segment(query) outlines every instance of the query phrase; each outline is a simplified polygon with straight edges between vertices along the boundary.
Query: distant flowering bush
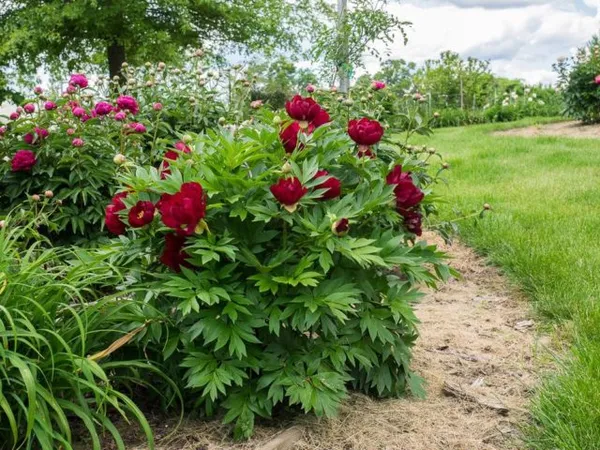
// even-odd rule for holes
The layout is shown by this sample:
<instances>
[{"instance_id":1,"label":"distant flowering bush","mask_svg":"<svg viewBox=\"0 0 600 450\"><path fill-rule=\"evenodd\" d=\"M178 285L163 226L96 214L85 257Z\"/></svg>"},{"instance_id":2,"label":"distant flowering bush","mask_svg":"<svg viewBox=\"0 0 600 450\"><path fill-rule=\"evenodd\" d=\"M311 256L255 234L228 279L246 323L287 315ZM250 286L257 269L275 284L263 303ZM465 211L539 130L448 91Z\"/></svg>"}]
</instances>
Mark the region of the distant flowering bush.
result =
<instances>
[{"instance_id":1,"label":"distant flowering bush","mask_svg":"<svg viewBox=\"0 0 600 450\"><path fill-rule=\"evenodd\" d=\"M594 36L586 46L579 49L575 57L560 58L553 67L558 74L558 88L565 102L567 114L585 122L600 122L600 36Z\"/></svg>"},{"instance_id":2,"label":"distant flowering bush","mask_svg":"<svg viewBox=\"0 0 600 450\"><path fill-rule=\"evenodd\" d=\"M120 238L112 242L113 263L132 267L128 284L143 297L150 309L158 308L171 318L166 330L145 336L144 351L161 354L195 406L210 413L225 409L224 422L235 422L236 437L251 436L255 415L269 417L276 407L298 407L318 415L333 416L350 388L385 397L420 391L419 378L410 372L410 350L418 334L412 304L419 297L418 286L432 284L451 275L440 252L418 239L427 216L435 212L432 191L437 179L429 164L430 153L424 158L403 143L396 143L391 130L354 104L334 113L313 98L297 95L286 104L287 118L262 107L250 121L235 129L225 126L194 137L187 136L165 155L162 165L129 165L119 173L119 192L105 207L105 226Z\"/></svg>"},{"instance_id":3,"label":"distant flowering bush","mask_svg":"<svg viewBox=\"0 0 600 450\"><path fill-rule=\"evenodd\" d=\"M169 161L176 159L180 152L188 152L190 147L178 148L181 133L200 132L216 125L220 117L226 122L238 125L248 118L251 108L248 101L250 88L245 86L244 73L238 70L227 72L227 78L220 81L219 74L204 70L201 60L194 58L187 69L169 68L163 63L136 68L129 66L123 71L129 82L123 86L101 76L95 81L80 72L71 75L61 94L46 93L36 87L28 100L11 113L0 130L0 156L5 160L0 166L0 188L4 194L0 199L0 217L20 205L38 211L37 207L31 204L30 198L51 189L55 196L45 201L52 207L42 209L48 215L44 231L55 238L69 240L101 236L106 204L114 193L114 177L131 163L150 164L163 167L165 176L169 173ZM223 87L233 86L228 105L216 98Z\"/></svg>"}]
</instances>

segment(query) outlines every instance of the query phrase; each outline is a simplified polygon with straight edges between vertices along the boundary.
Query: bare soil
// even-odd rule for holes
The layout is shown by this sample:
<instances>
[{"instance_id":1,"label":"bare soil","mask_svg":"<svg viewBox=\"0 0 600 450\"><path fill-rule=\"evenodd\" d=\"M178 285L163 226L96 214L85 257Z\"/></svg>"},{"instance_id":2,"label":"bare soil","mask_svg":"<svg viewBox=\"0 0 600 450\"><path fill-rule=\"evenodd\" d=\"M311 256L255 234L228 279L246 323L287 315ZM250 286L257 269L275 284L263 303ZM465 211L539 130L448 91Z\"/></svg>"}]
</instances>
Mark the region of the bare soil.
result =
<instances>
[{"instance_id":1,"label":"bare soil","mask_svg":"<svg viewBox=\"0 0 600 450\"><path fill-rule=\"evenodd\" d=\"M341 409L339 417L328 420L305 416L279 422L277 427L259 425L254 440L241 444L234 444L228 436L229 429L216 421L188 421L170 438L159 441L158 450L176 450L256 449L267 442L282 429L295 425L303 428L302 438L290 448L302 450L499 450L524 448L520 441L520 427L528 422L526 406L532 390L537 383L535 354L538 345L545 346L536 339L535 326L526 303L498 272L470 249L457 243L447 249L454 260L452 265L463 274L464 279L451 281L436 291L430 291L416 309L421 322L421 335L414 352L414 370L427 380L428 397L424 400L400 399L379 401L354 393ZM446 395L443 390L446 382L460 391L459 397ZM159 435L168 433L173 423L163 422L157 431ZM496 409L497 405L508 408L508 412ZM433 235L427 237L444 247Z\"/></svg>"},{"instance_id":2,"label":"bare soil","mask_svg":"<svg viewBox=\"0 0 600 450\"><path fill-rule=\"evenodd\" d=\"M581 138L600 138L600 124L585 125L577 121L566 121L562 122L526 127L494 132L493 135L500 136L540 137L541 136L555 136Z\"/></svg>"}]
</instances>

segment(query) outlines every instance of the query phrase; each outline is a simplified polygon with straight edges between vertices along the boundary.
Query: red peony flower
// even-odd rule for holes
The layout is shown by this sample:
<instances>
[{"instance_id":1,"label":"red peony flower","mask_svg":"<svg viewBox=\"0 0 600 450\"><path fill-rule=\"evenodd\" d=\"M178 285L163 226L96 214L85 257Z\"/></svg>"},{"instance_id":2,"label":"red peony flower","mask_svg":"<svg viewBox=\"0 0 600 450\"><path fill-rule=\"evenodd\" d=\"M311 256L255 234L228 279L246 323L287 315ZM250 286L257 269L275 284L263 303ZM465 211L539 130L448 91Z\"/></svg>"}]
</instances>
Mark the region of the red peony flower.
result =
<instances>
[{"instance_id":1,"label":"red peony flower","mask_svg":"<svg viewBox=\"0 0 600 450\"><path fill-rule=\"evenodd\" d=\"M116 103L118 107L122 110L127 110L135 115L139 112L139 106L137 101L133 96L122 95L117 98Z\"/></svg>"},{"instance_id":2,"label":"red peony flower","mask_svg":"<svg viewBox=\"0 0 600 450\"><path fill-rule=\"evenodd\" d=\"M422 215L419 211L403 210L399 210L400 214L404 217L404 225L408 231L413 233L418 236L422 236Z\"/></svg>"},{"instance_id":3,"label":"red peony flower","mask_svg":"<svg viewBox=\"0 0 600 450\"><path fill-rule=\"evenodd\" d=\"M83 74L72 74L69 81L69 85L78 86L81 88L85 88L88 86L88 82L87 77Z\"/></svg>"},{"instance_id":4,"label":"red peony flower","mask_svg":"<svg viewBox=\"0 0 600 450\"><path fill-rule=\"evenodd\" d=\"M194 233L196 227L201 219L205 216L206 202L202 187L198 182L188 182L181 185L180 191L175 194L163 194L157 206L161 214L163 223L167 226L175 230L180 235L190 235Z\"/></svg>"},{"instance_id":5,"label":"red peony flower","mask_svg":"<svg viewBox=\"0 0 600 450\"><path fill-rule=\"evenodd\" d=\"M335 177L329 175L328 171L322 170L318 170L315 176L315 179L322 177L329 177L327 180L314 187L317 189L327 189L320 198L322 200L326 200L335 198L341 196L341 183L339 179Z\"/></svg>"},{"instance_id":6,"label":"red peony flower","mask_svg":"<svg viewBox=\"0 0 600 450\"><path fill-rule=\"evenodd\" d=\"M270 190L276 199L290 212L295 211L297 202L309 191L303 186L297 177L289 178L281 179L275 184L270 187Z\"/></svg>"},{"instance_id":7,"label":"red peony flower","mask_svg":"<svg viewBox=\"0 0 600 450\"><path fill-rule=\"evenodd\" d=\"M13 157L11 163L11 169L13 172L26 171L30 171L37 161L35 153L29 150L18 150Z\"/></svg>"},{"instance_id":8,"label":"red peony flower","mask_svg":"<svg viewBox=\"0 0 600 450\"><path fill-rule=\"evenodd\" d=\"M181 266L188 267L192 265L185 260L190 257L183 249L186 240L185 236L180 236L173 233L165 236L165 244L163 252L160 258L162 263L176 272L181 272Z\"/></svg>"},{"instance_id":9,"label":"red peony flower","mask_svg":"<svg viewBox=\"0 0 600 450\"><path fill-rule=\"evenodd\" d=\"M402 209L406 210L419 204L424 197L424 193L414 184L410 172L402 172L402 167L398 165L386 176L387 184L396 185L394 192L396 197L397 207L399 211Z\"/></svg>"},{"instance_id":10,"label":"red peony flower","mask_svg":"<svg viewBox=\"0 0 600 450\"><path fill-rule=\"evenodd\" d=\"M128 216L129 224L135 228L139 228L144 226L152 222L154 217L155 211L155 205L150 201L138 201L130 210Z\"/></svg>"},{"instance_id":11,"label":"red peony flower","mask_svg":"<svg viewBox=\"0 0 600 450\"><path fill-rule=\"evenodd\" d=\"M102 102L99 102L94 106L93 113L98 116L103 116L107 115L111 113L113 109L113 106L109 103L104 101L100 101Z\"/></svg>"},{"instance_id":12,"label":"red peony flower","mask_svg":"<svg viewBox=\"0 0 600 450\"><path fill-rule=\"evenodd\" d=\"M32 145L35 139L35 137L33 133L27 133L23 136L23 140L26 144L31 145Z\"/></svg>"},{"instance_id":13,"label":"red peony flower","mask_svg":"<svg viewBox=\"0 0 600 450\"><path fill-rule=\"evenodd\" d=\"M308 97L304 98L299 95L295 95L292 100L285 103L286 111L291 118L298 121L310 122L318 115L322 108L312 98Z\"/></svg>"},{"instance_id":14,"label":"red peony flower","mask_svg":"<svg viewBox=\"0 0 600 450\"><path fill-rule=\"evenodd\" d=\"M57 107L56 103L55 103L51 101L46 101L44 104L44 109L48 111L56 109Z\"/></svg>"},{"instance_id":15,"label":"red peony flower","mask_svg":"<svg viewBox=\"0 0 600 450\"><path fill-rule=\"evenodd\" d=\"M126 227L125 223L121 219L118 213L126 208L126 207L122 200L123 198L127 197L128 193L126 192L122 192L115 195L112 199L110 204L106 206L105 211L105 223L108 230L112 233L116 235L120 235L125 233Z\"/></svg>"},{"instance_id":16,"label":"red peony flower","mask_svg":"<svg viewBox=\"0 0 600 450\"><path fill-rule=\"evenodd\" d=\"M384 133L384 131L379 122L375 120L371 120L367 118L363 118L358 120L354 119L349 121L348 126L348 133L353 141L362 146L369 146L377 144L381 139Z\"/></svg>"},{"instance_id":17,"label":"red peony flower","mask_svg":"<svg viewBox=\"0 0 600 450\"><path fill-rule=\"evenodd\" d=\"M338 236L343 236L347 234L349 230L349 222L347 218L343 218L333 223L331 228L333 233L334 234Z\"/></svg>"},{"instance_id":18,"label":"red peony flower","mask_svg":"<svg viewBox=\"0 0 600 450\"><path fill-rule=\"evenodd\" d=\"M316 128L321 126L331 121L330 115L328 114L326 110L322 109L321 108L318 114L317 114L310 124L314 126Z\"/></svg>"},{"instance_id":19,"label":"red peony flower","mask_svg":"<svg viewBox=\"0 0 600 450\"><path fill-rule=\"evenodd\" d=\"M280 139L283 145L286 152L291 154L298 146L298 150L302 150L304 146L303 144L298 145L298 133L301 132L307 135L311 134L315 128L312 124L309 124L307 128L301 128L300 124L296 121L289 125L280 132Z\"/></svg>"}]
</instances>

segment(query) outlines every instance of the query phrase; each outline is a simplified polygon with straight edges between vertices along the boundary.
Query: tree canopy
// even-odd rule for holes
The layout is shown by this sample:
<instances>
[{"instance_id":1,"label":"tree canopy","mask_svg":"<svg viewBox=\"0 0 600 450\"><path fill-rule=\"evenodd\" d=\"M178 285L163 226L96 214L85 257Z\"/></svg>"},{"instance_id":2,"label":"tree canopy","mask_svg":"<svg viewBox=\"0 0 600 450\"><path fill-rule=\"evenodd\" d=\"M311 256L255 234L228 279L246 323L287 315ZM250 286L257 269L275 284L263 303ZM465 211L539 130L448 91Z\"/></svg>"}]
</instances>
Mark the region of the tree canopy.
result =
<instances>
[{"instance_id":1,"label":"tree canopy","mask_svg":"<svg viewBox=\"0 0 600 450\"><path fill-rule=\"evenodd\" d=\"M285 0L33 0L5 0L0 6L0 32L3 38L0 44L0 67L12 65L25 73L31 73L42 64L72 70L85 64L108 65L111 76L117 75L123 62L141 63L147 60L169 62L181 58L181 48L223 44L238 45L250 50L267 50L280 46L298 46L294 32L299 26L293 15L305 0L293 2Z\"/></svg>"}]
</instances>

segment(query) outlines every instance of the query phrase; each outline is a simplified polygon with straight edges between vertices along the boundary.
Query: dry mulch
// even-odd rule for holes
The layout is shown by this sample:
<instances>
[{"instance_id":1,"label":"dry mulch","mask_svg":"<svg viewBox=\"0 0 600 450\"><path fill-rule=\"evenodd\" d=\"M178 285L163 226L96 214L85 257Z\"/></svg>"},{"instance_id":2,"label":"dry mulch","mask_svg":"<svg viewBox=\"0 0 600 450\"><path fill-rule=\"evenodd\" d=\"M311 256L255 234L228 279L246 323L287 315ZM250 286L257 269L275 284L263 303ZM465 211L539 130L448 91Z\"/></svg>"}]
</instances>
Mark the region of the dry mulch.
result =
<instances>
[{"instance_id":1,"label":"dry mulch","mask_svg":"<svg viewBox=\"0 0 600 450\"><path fill-rule=\"evenodd\" d=\"M600 138L600 124L585 125L577 121L567 121L563 122L539 125L494 132L493 135L498 136L532 137L551 136L581 138Z\"/></svg>"},{"instance_id":2,"label":"dry mulch","mask_svg":"<svg viewBox=\"0 0 600 450\"><path fill-rule=\"evenodd\" d=\"M257 449L283 428L298 424L303 430L302 438L292 448L302 450L496 450L524 448L520 443L520 427L528 422L527 402L538 379L536 373L539 368L534 355L538 346L543 349L548 342L536 339L535 326L526 303L498 272L470 249L456 242L448 251L453 258L453 266L463 274L463 280L453 280L436 291L430 291L417 307L417 314L422 322L420 327L421 335L414 352L414 370L427 380L428 397L424 400L411 399L375 400L354 393L341 409L339 417L328 420L307 416L297 417L274 427L258 425L256 437L250 442L234 444L228 436L228 428L215 421L188 421L170 438L158 443L158 450ZM459 392L459 397L446 395L444 389L445 383ZM163 421L157 432L164 435L172 425ZM443 247L439 239L427 236Z\"/></svg>"}]
</instances>

